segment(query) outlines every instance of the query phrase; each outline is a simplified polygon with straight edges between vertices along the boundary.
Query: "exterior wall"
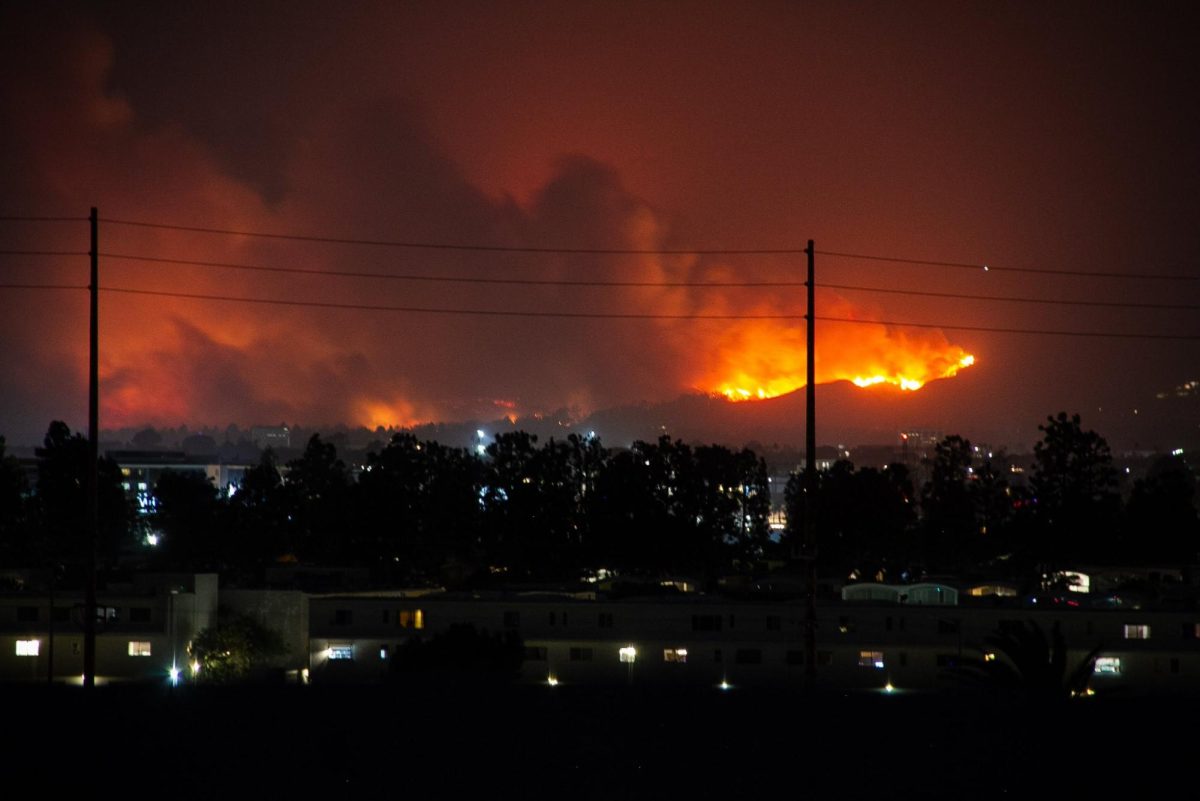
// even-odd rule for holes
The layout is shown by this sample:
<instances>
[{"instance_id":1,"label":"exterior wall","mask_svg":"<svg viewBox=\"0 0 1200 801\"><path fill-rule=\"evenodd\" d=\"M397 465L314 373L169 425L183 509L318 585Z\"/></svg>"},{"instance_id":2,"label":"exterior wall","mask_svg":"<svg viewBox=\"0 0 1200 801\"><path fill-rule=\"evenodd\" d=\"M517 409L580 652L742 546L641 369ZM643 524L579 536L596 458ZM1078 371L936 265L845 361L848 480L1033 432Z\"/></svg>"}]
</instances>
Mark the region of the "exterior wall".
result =
<instances>
[{"instance_id":1,"label":"exterior wall","mask_svg":"<svg viewBox=\"0 0 1200 801\"><path fill-rule=\"evenodd\" d=\"M216 575L200 575L142 576L135 584L99 593L96 603L105 620L97 626L96 649L96 681L167 680L172 666L186 664L186 645L196 633L216 619ZM0 681L46 680L52 658L54 681L80 681L83 670L83 596L79 593L60 593L54 598L53 611L48 596L22 593L0 596ZM38 643L36 656L17 656L17 642L34 640ZM131 643L139 643L136 654L131 654Z\"/></svg>"},{"instance_id":2,"label":"exterior wall","mask_svg":"<svg viewBox=\"0 0 1200 801\"><path fill-rule=\"evenodd\" d=\"M638 683L655 682L776 686L801 686L804 674L804 607L798 603L755 603L703 598L594 601L545 597L456 597L446 594L421 598L336 596L311 600L310 666L314 682L380 681L387 676L392 655L411 636L427 637L462 622L488 633L516 630L527 648L520 678L526 682ZM1034 621L1048 636L1057 623L1068 645L1068 664L1083 659L1094 646L1103 645L1102 656L1120 658L1120 675L1095 675L1093 687L1120 686L1134 691L1200 692L1200 612L1161 612L1065 609L1042 610L1005 606L922 606L832 603L818 606L818 682L848 689L881 689L887 684L910 690L947 689L957 682L946 669L981 657L987 640L1004 621ZM1149 639L1126 639L1125 625L1149 625ZM633 663L621 662L620 650L631 646L637 651ZM667 652L686 651L686 661L667 661ZM406 627L399 621L413 621L420 609L422 628ZM352 658L331 660L332 648Z\"/></svg>"}]
</instances>

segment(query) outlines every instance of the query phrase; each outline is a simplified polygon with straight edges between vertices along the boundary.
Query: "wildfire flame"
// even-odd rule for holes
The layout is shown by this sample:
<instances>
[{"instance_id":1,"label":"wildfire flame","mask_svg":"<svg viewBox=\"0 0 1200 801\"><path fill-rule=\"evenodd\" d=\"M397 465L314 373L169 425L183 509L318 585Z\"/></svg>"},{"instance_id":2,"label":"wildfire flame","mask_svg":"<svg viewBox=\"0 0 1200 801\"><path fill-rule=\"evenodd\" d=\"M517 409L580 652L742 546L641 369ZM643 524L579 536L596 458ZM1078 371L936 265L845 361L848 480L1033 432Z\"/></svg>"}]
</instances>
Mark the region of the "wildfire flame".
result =
<instances>
[{"instance_id":1,"label":"wildfire flame","mask_svg":"<svg viewBox=\"0 0 1200 801\"><path fill-rule=\"evenodd\" d=\"M932 380L953 377L960 371L975 364L975 356L948 342L940 332L915 332L881 326L861 326L850 335L843 330L819 339L817 345L816 383L827 383L844 380L863 388L887 384L906 391L916 391ZM714 363L709 373L714 378L699 384L705 391L736 401L772 398L794 391L806 384L805 345L801 331L778 329L774 326L752 324L727 331L714 355Z\"/></svg>"}]
</instances>

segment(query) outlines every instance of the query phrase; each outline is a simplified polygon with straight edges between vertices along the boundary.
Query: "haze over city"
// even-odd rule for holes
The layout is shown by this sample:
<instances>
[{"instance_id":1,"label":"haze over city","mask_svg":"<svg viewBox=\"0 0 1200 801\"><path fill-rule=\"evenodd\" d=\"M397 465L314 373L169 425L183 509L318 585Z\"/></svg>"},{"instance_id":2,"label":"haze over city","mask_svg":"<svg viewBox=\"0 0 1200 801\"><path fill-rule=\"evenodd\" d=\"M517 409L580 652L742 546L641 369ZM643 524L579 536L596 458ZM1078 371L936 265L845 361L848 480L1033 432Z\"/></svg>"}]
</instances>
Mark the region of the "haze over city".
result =
<instances>
[{"instance_id":1,"label":"haze over city","mask_svg":"<svg viewBox=\"0 0 1200 801\"><path fill-rule=\"evenodd\" d=\"M1 220L0 433L19 445L39 442L51 418L86 425L88 209L99 208L101 427L262 424L380 426L544 416L577 424L626 406L646 419L611 429L649 437L661 426L701 439L802 438L801 405L784 396L804 386L804 245L817 244L817 380L824 387L819 439L889 437L907 425L1027 447L1048 415L1065 409L1121 446L1169 449L1196 444L1200 431L1197 309L1197 62L1195 17L1186 5L879 3L394 5L297 3L283 16L268 6L215 3L138 7L93 2L6 7L0 80L0 215L75 218L67 221Z\"/></svg>"}]
</instances>

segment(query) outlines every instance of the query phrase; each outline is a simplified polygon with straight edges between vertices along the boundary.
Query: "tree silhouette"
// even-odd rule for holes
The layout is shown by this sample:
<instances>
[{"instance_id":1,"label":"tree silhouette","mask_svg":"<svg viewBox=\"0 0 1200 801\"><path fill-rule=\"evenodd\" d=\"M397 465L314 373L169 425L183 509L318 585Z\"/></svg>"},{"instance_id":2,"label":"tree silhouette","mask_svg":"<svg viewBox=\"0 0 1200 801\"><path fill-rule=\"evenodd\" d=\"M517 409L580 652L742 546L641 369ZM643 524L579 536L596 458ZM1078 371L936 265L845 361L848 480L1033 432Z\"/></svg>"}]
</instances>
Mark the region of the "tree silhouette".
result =
<instances>
[{"instance_id":1,"label":"tree silhouette","mask_svg":"<svg viewBox=\"0 0 1200 801\"><path fill-rule=\"evenodd\" d=\"M930 479L922 486L921 499L924 552L937 569L958 570L968 565L977 554L978 529L974 502L969 486L972 476L973 453L970 441L957 435L951 435L936 444L934 454L930 462Z\"/></svg>"},{"instance_id":2,"label":"tree silhouette","mask_svg":"<svg viewBox=\"0 0 1200 801\"><path fill-rule=\"evenodd\" d=\"M1037 548L1051 569L1064 567L1069 559L1100 558L1110 552L1119 512L1120 500L1116 492L1116 473L1107 441L1093 431L1083 431L1079 414L1068 417L1064 411L1038 428L1044 436L1034 447L1035 464L1031 483L1039 526Z\"/></svg>"},{"instance_id":3,"label":"tree silhouette","mask_svg":"<svg viewBox=\"0 0 1200 801\"><path fill-rule=\"evenodd\" d=\"M995 633L985 638L983 646L975 646L981 656L976 659L965 659L949 671L951 676L989 689L1019 696L1035 702L1057 702L1085 694L1094 671L1096 659L1103 649L1103 644L1095 645L1078 663L1070 664L1067 646L1057 621L1048 636L1035 620L1025 621L1002 621Z\"/></svg>"},{"instance_id":4,"label":"tree silhouette","mask_svg":"<svg viewBox=\"0 0 1200 801\"><path fill-rule=\"evenodd\" d=\"M914 519L913 490L907 469L901 465L890 465L882 470L867 468L856 470L851 462L839 459L828 471L819 472L814 507L814 522L820 569L827 575L889 578L889 574L902 572L904 566L917 559L908 533ZM788 515L787 539L794 542L803 536L804 522L803 473L797 472L790 477L785 493Z\"/></svg>"},{"instance_id":5,"label":"tree silhouette","mask_svg":"<svg viewBox=\"0 0 1200 801\"><path fill-rule=\"evenodd\" d=\"M13 565L28 564L35 560L32 522L30 518L31 508L28 483L25 474L16 458L7 455L5 438L0 435L0 564Z\"/></svg>"},{"instance_id":6,"label":"tree silhouette","mask_svg":"<svg viewBox=\"0 0 1200 801\"><path fill-rule=\"evenodd\" d=\"M208 476L197 471L181 471L167 470L162 473L154 489L156 504L152 524L162 532L162 539L158 547L163 556L162 561L175 569L219 569L228 557L225 552L226 538L224 534L227 516L218 495L218 491Z\"/></svg>"},{"instance_id":7,"label":"tree silhouette","mask_svg":"<svg viewBox=\"0 0 1200 801\"><path fill-rule=\"evenodd\" d=\"M87 439L79 434L72 434L68 426L60 421L53 421L49 427L42 446L38 450L37 509L42 535L53 559L61 559L83 565L89 557L89 523L87 519L87 489L89 469L89 449ZM135 512L121 485L121 471L116 462L108 458L98 460L96 556L100 563L115 563L121 553L133 547Z\"/></svg>"},{"instance_id":8,"label":"tree silhouette","mask_svg":"<svg viewBox=\"0 0 1200 801\"><path fill-rule=\"evenodd\" d=\"M1182 456L1165 456L1155 461L1144 478L1136 482L1126 509L1122 542L1122 551L1143 562L1188 565L1196 563L1200 555L1200 521L1195 504L1197 478Z\"/></svg>"},{"instance_id":9,"label":"tree silhouette","mask_svg":"<svg viewBox=\"0 0 1200 801\"><path fill-rule=\"evenodd\" d=\"M282 481L272 449L263 450L259 464L246 471L229 504L234 532L229 541L237 550L230 553L238 564L248 569L258 568L295 552L289 537L286 502L283 493Z\"/></svg>"},{"instance_id":10,"label":"tree silhouette","mask_svg":"<svg viewBox=\"0 0 1200 801\"><path fill-rule=\"evenodd\" d=\"M310 561L329 563L346 562L352 558L351 539L348 531L350 479L344 463L338 458L334 444L323 442L318 434L312 434L301 457L288 463L287 479L281 493L288 509L291 534L289 538L298 555Z\"/></svg>"}]
</instances>

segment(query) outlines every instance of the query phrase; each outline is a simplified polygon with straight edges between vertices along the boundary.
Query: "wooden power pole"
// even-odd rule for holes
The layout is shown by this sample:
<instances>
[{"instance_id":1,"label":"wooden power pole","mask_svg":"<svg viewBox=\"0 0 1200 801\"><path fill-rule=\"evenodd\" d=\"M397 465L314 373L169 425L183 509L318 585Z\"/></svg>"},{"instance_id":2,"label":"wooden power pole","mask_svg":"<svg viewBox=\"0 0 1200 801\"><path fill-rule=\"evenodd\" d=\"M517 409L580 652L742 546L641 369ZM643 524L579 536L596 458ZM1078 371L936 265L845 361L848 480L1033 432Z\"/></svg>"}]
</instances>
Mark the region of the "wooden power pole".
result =
<instances>
[{"instance_id":1,"label":"wooden power pole","mask_svg":"<svg viewBox=\"0 0 1200 801\"><path fill-rule=\"evenodd\" d=\"M816 681L816 588L817 578L815 561L816 557L816 548L814 519L817 478L815 455L816 445L815 422L815 353L814 262L815 258L814 241L810 239L807 245L807 300L806 383L806 457L804 477L804 532L803 553L806 575L805 668L805 683L810 689Z\"/></svg>"},{"instance_id":2,"label":"wooden power pole","mask_svg":"<svg viewBox=\"0 0 1200 801\"><path fill-rule=\"evenodd\" d=\"M98 298L98 215L96 207L92 207L90 214L90 329L89 396L86 532L87 542L87 574L84 616L84 663L83 682L85 687L93 687L95 683L97 605L96 598L96 551L98 535Z\"/></svg>"}]
</instances>

